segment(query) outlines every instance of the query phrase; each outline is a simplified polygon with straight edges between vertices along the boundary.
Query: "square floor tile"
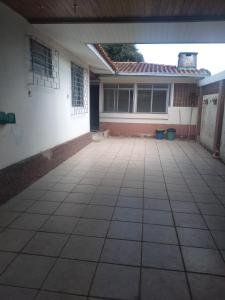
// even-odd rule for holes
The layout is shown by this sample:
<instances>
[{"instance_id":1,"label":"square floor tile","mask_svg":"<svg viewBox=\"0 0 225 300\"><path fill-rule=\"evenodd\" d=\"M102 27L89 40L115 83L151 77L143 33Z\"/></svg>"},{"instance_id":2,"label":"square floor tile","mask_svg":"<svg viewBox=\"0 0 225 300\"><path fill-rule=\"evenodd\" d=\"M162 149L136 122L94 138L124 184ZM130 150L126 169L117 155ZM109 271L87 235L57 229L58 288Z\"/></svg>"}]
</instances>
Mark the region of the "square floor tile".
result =
<instances>
[{"instance_id":1,"label":"square floor tile","mask_svg":"<svg viewBox=\"0 0 225 300\"><path fill-rule=\"evenodd\" d=\"M94 185L82 184L80 184L76 186L72 191L78 193L87 193L90 194L88 193L92 194L95 193L97 187Z\"/></svg>"},{"instance_id":2,"label":"square floor tile","mask_svg":"<svg viewBox=\"0 0 225 300\"><path fill-rule=\"evenodd\" d=\"M19 212L23 212L33 204L35 203L35 200L17 199L11 199L4 204L0 206L0 210Z\"/></svg>"},{"instance_id":3,"label":"square floor tile","mask_svg":"<svg viewBox=\"0 0 225 300\"><path fill-rule=\"evenodd\" d=\"M131 197L143 197L143 189L133 188L128 188L124 187L122 188L121 188L120 192L120 196Z\"/></svg>"},{"instance_id":4,"label":"square floor tile","mask_svg":"<svg viewBox=\"0 0 225 300\"><path fill-rule=\"evenodd\" d=\"M17 198L22 199L37 200L41 198L41 196L46 192L42 190L31 190L27 189L25 190L16 196Z\"/></svg>"},{"instance_id":5,"label":"square floor tile","mask_svg":"<svg viewBox=\"0 0 225 300\"><path fill-rule=\"evenodd\" d=\"M33 300L37 292L35 289L29 289L17 287L4 286L0 286L0 293L1 299L8 300Z\"/></svg>"},{"instance_id":6,"label":"square floor tile","mask_svg":"<svg viewBox=\"0 0 225 300\"><path fill-rule=\"evenodd\" d=\"M31 255L27 255L21 254L15 259L3 274L0 279L0 283L11 285L26 287L33 288L39 288L49 271L53 264L55 259L47 257Z\"/></svg>"},{"instance_id":7,"label":"square floor tile","mask_svg":"<svg viewBox=\"0 0 225 300\"><path fill-rule=\"evenodd\" d=\"M80 219L78 223L73 232L75 233L73 234L77 234L89 236L104 237L106 236L109 225L110 222L105 220L86 219L82 218L84 219Z\"/></svg>"},{"instance_id":8,"label":"square floor tile","mask_svg":"<svg viewBox=\"0 0 225 300\"><path fill-rule=\"evenodd\" d=\"M118 199L117 206L121 207L136 208L142 209L143 207L143 198L139 197L126 197L120 196Z\"/></svg>"},{"instance_id":9,"label":"square floor tile","mask_svg":"<svg viewBox=\"0 0 225 300\"><path fill-rule=\"evenodd\" d=\"M0 250L7 251L16 251L18 252L22 250L22 249L32 237L34 234L34 232L30 231L18 230L8 229L3 230L5 231L0 232Z\"/></svg>"},{"instance_id":10,"label":"square floor tile","mask_svg":"<svg viewBox=\"0 0 225 300\"><path fill-rule=\"evenodd\" d=\"M85 297L73 295L66 294L64 293L60 293L40 291L36 299L37 300L86 300L87 298Z\"/></svg>"},{"instance_id":11,"label":"square floor tile","mask_svg":"<svg viewBox=\"0 0 225 300\"><path fill-rule=\"evenodd\" d=\"M143 181L139 180L125 180L124 182L123 180L122 187L138 188L143 188L143 183L144 185Z\"/></svg>"},{"instance_id":12,"label":"square floor tile","mask_svg":"<svg viewBox=\"0 0 225 300\"><path fill-rule=\"evenodd\" d=\"M101 185L103 186L99 186L96 191L96 194L101 194L116 195L114 196L118 195L119 191L120 191L120 187L116 186L107 186Z\"/></svg>"},{"instance_id":13,"label":"square floor tile","mask_svg":"<svg viewBox=\"0 0 225 300\"><path fill-rule=\"evenodd\" d=\"M83 193L71 193L65 198L65 202L80 203L84 204L88 204L91 200L91 199L93 196L93 194Z\"/></svg>"},{"instance_id":14,"label":"square floor tile","mask_svg":"<svg viewBox=\"0 0 225 300\"><path fill-rule=\"evenodd\" d=\"M30 207L26 210L26 212L42 214L51 214L56 210L59 205L60 204L56 202L44 201L37 201Z\"/></svg>"},{"instance_id":15,"label":"square floor tile","mask_svg":"<svg viewBox=\"0 0 225 300\"><path fill-rule=\"evenodd\" d=\"M127 299L129 300L138 298L139 288L139 277L140 275L139 268L106 264L99 264L97 270L96 274L91 291L91 296L106 297L117 299Z\"/></svg>"},{"instance_id":16,"label":"square floor tile","mask_svg":"<svg viewBox=\"0 0 225 300\"><path fill-rule=\"evenodd\" d=\"M65 202L61 204L55 212L54 214L57 215L68 216L81 217L83 214L87 206L88 205L83 204L65 203Z\"/></svg>"},{"instance_id":17,"label":"square floor tile","mask_svg":"<svg viewBox=\"0 0 225 300\"><path fill-rule=\"evenodd\" d=\"M165 269L184 270L183 266L180 250L178 246L172 245L168 245L148 243L143 244L142 265L148 267L152 267Z\"/></svg>"},{"instance_id":18,"label":"square floor tile","mask_svg":"<svg viewBox=\"0 0 225 300\"><path fill-rule=\"evenodd\" d=\"M83 217L86 218L101 219L110 220L112 216L114 208L113 207L96 205L88 205L84 213Z\"/></svg>"},{"instance_id":19,"label":"square floor tile","mask_svg":"<svg viewBox=\"0 0 225 300\"><path fill-rule=\"evenodd\" d=\"M211 230L225 230L225 217L219 216L211 216L205 215L204 217L208 226Z\"/></svg>"},{"instance_id":20,"label":"square floor tile","mask_svg":"<svg viewBox=\"0 0 225 300\"><path fill-rule=\"evenodd\" d=\"M48 215L44 215L27 213L24 213L20 215L20 217L15 220L10 226L11 228L15 228L27 230L38 230L49 217Z\"/></svg>"},{"instance_id":21,"label":"square floor tile","mask_svg":"<svg viewBox=\"0 0 225 300\"><path fill-rule=\"evenodd\" d=\"M210 203L211 204L205 203L198 203L198 206L202 214L206 215L225 216L225 209L222 205L218 204L214 204Z\"/></svg>"},{"instance_id":22,"label":"square floor tile","mask_svg":"<svg viewBox=\"0 0 225 300\"><path fill-rule=\"evenodd\" d=\"M142 222L142 211L141 209L127 208L116 207L116 208L113 215L113 220L127 221L134 222Z\"/></svg>"},{"instance_id":23,"label":"square floor tile","mask_svg":"<svg viewBox=\"0 0 225 300\"><path fill-rule=\"evenodd\" d=\"M180 272L170 271L165 270L143 269L142 272L142 285L141 290L142 300L150 300L148 299L161 300L165 299L168 300L190 300L188 288L186 280L184 273Z\"/></svg>"},{"instance_id":24,"label":"square floor tile","mask_svg":"<svg viewBox=\"0 0 225 300\"><path fill-rule=\"evenodd\" d=\"M179 192L177 191L171 191L171 190L167 193L169 193L169 197L171 201L175 201L188 202L194 202L194 199L191 193L184 192L180 191Z\"/></svg>"},{"instance_id":25,"label":"square floor tile","mask_svg":"<svg viewBox=\"0 0 225 300\"><path fill-rule=\"evenodd\" d=\"M101 261L104 262L119 264L130 265L139 266L141 262L141 243L139 242L134 241L130 241L111 239L106 239L103 251L101 257Z\"/></svg>"},{"instance_id":26,"label":"square floor tile","mask_svg":"<svg viewBox=\"0 0 225 300\"><path fill-rule=\"evenodd\" d=\"M44 193L40 199L41 200L50 201L61 202L65 199L68 194L67 192L53 191L46 191L48 192Z\"/></svg>"},{"instance_id":27,"label":"square floor tile","mask_svg":"<svg viewBox=\"0 0 225 300\"><path fill-rule=\"evenodd\" d=\"M163 243L170 244L178 244L176 233L175 229L173 227L157 225L144 224L143 227L143 240L149 242Z\"/></svg>"},{"instance_id":28,"label":"square floor tile","mask_svg":"<svg viewBox=\"0 0 225 300\"><path fill-rule=\"evenodd\" d=\"M57 191L58 193L58 191L63 192L69 192L74 188L75 184L76 183L68 183L62 182L64 183L60 182L58 182L50 188L49 189L53 191Z\"/></svg>"},{"instance_id":29,"label":"square floor tile","mask_svg":"<svg viewBox=\"0 0 225 300\"><path fill-rule=\"evenodd\" d=\"M160 210L167 211L171 211L170 205L168 200L155 199L145 198L144 201L144 207L145 209Z\"/></svg>"},{"instance_id":30,"label":"square floor tile","mask_svg":"<svg viewBox=\"0 0 225 300\"><path fill-rule=\"evenodd\" d=\"M117 196L115 195L99 194L95 194L91 200L91 202L90 203L94 205L100 205L111 206L115 206L117 200Z\"/></svg>"},{"instance_id":31,"label":"square floor tile","mask_svg":"<svg viewBox=\"0 0 225 300\"><path fill-rule=\"evenodd\" d=\"M219 249L225 249L225 232L223 231L213 231L215 230L211 231L212 234L214 238Z\"/></svg>"},{"instance_id":32,"label":"square floor tile","mask_svg":"<svg viewBox=\"0 0 225 300\"><path fill-rule=\"evenodd\" d=\"M43 286L44 289L51 291L55 291L68 293L72 293L80 295L87 295L95 271L96 265L94 262L84 262L72 260L62 259L58 259L58 260L48 276Z\"/></svg>"},{"instance_id":33,"label":"square floor tile","mask_svg":"<svg viewBox=\"0 0 225 300\"><path fill-rule=\"evenodd\" d=\"M186 246L198 247L207 248L214 248L216 247L211 235L209 231L207 230L196 229L190 228L177 228L180 244Z\"/></svg>"},{"instance_id":34,"label":"square floor tile","mask_svg":"<svg viewBox=\"0 0 225 300\"><path fill-rule=\"evenodd\" d=\"M17 253L5 252L0 252L0 274L2 273L14 258L15 258L16 254ZM0 296L1 298L1 293Z\"/></svg>"},{"instance_id":35,"label":"square floor tile","mask_svg":"<svg viewBox=\"0 0 225 300\"><path fill-rule=\"evenodd\" d=\"M28 244L23 251L24 253L40 255L53 256L58 256L67 239L67 235L62 234L50 233L38 232L32 239Z\"/></svg>"},{"instance_id":36,"label":"square floor tile","mask_svg":"<svg viewBox=\"0 0 225 300\"><path fill-rule=\"evenodd\" d=\"M172 214L169 212L164 211L150 210L145 210L144 213L144 223L156 224L161 225L174 225L173 218L172 219Z\"/></svg>"},{"instance_id":37,"label":"square floor tile","mask_svg":"<svg viewBox=\"0 0 225 300\"><path fill-rule=\"evenodd\" d=\"M210 193L205 194L199 193L193 193L193 196L196 202L199 203L211 203L220 204L219 200L216 197L216 196Z\"/></svg>"},{"instance_id":38,"label":"square floor tile","mask_svg":"<svg viewBox=\"0 0 225 300\"><path fill-rule=\"evenodd\" d=\"M163 201L163 199L167 200L168 198L167 192L166 191L156 190L149 189L145 189L144 192L144 197L149 198L158 199L162 199Z\"/></svg>"},{"instance_id":39,"label":"square floor tile","mask_svg":"<svg viewBox=\"0 0 225 300\"><path fill-rule=\"evenodd\" d=\"M206 225L201 215L196 214L178 213L174 213L174 217L176 226L182 227L186 227L203 229L207 229Z\"/></svg>"},{"instance_id":40,"label":"square floor tile","mask_svg":"<svg viewBox=\"0 0 225 300\"><path fill-rule=\"evenodd\" d=\"M77 259L82 260L97 261L100 255L103 246L104 240L103 238L90 237L84 236L76 236L74 235L70 237L70 238L62 252L61 257L66 258Z\"/></svg>"},{"instance_id":41,"label":"square floor tile","mask_svg":"<svg viewBox=\"0 0 225 300\"><path fill-rule=\"evenodd\" d=\"M190 213L194 213L198 214L199 212L199 211L195 203L191 202L172 201L171 202L171 206L173 211L176 212Z\"/></svg>"},{"instance_id":42,"label":"square floor tile","mask_svg":"<svg viewBox=\"0 0 225 300\"><path fill-rule=\"evenodd\" d=\"M51 216L47 221L40 229L42 231L60 233L72 233L73 230L78 221L78 218L74 217L64 216Z\"/></svg>"},{"instance_id":43,"label":"square floor tile","mask_svg":"<svg viewBox=\"0 0 225 300\"><path fill-rule=\"evenodd\" d=\"M194 248L188 247L182 247L182 251L186 268L188 271L192 272L196 272L212 274L217 275L225 275L225 264L220 255L218 251L213 249Z\"/></svg>"},{"instance_id":44,"label":"square floor tile","mask_svg":"<svg viewBox=\"0 0 225 300\"><path fill-rule=\"evenodd\" d=\"M11 212L4 211L0 212L0 225L1 227L5 227L7 226L20 215L20 214L16 212Z\"/></svg>"},{"instance_id":45,"label":"square floor tile","mask_svg":"<svg viewBox=\"0 0 225 300\"><path fill-rule=\"evenodd\" d=\"M140 223L122 222L116 221L112 221L109 228L108 237L111 238L124 239L131 240L135 240L140 241L142 236L142 224Z\"/></svg>"},{"instance_id":46,"label":"square floor tile","mask_svg":"<svg viewBox=\"0 0 225 300\"><path fill-rule=\"evenodd\" d=\"M211 299L218 300L224 300L225 290L224 278L215 276L196 274L188 274L189 281L193 297L196 300L213 300Z\"/></svg>"}]
</instances>

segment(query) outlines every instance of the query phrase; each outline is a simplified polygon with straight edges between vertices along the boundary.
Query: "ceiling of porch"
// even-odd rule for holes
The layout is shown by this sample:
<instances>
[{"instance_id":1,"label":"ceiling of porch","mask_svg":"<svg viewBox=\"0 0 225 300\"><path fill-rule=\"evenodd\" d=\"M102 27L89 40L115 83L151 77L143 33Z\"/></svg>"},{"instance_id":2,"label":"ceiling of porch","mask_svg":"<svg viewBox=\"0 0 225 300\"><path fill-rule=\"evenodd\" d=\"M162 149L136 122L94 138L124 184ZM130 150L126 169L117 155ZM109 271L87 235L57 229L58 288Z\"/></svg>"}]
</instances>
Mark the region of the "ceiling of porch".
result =
<instances>
[{"instance_id":1,"label":"ceiling of porch","mask_svg":"<svg viewBox=\"0 0 225 300\"><path fill-rule=\"evenodd\" d=\"M224 20L225 20L225 2L222 0L166 0L143 0L139 1L135 0L125 0L121 1L115 0L32 0L3 0L3 2L33 23L51 22L55 23L58 22L87 22L132 22L173 21Z\"/></svg>"}]
</instances>

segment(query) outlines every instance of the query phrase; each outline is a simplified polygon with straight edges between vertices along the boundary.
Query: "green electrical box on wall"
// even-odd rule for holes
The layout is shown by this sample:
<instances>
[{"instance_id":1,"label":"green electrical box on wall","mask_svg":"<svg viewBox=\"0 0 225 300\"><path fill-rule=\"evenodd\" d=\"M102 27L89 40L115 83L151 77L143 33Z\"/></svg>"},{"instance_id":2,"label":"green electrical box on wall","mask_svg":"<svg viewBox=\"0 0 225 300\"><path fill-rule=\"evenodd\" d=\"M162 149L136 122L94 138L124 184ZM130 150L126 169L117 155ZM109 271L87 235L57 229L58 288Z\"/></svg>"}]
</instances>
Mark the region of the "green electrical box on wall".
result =
<instances>
[{"instance_id":1,"label":"green electrical box on wall","mask_svg":"<svg viewBox=\"0 0 225 300\"><path fill-rule=\"evenodd\" d=\"M14 124L16 123L16 120L15 113L7 113L7 123Z\"/></svg>"},{"instance_id":2,"label":"green electrical box on wall","mask_svg":"<svg viewBox=\"0 0 225 300\"><path fill-rule=\"evenodd\" d=\"M16 118L14 113L7 113L0 111L0 124L15 124L16 122Z\"/></svg>"},{"instance_id":3,"label":"green electrical box on wall","mask_svg":"<svg viewBox=\"0 0 225 300\"><path fill-rule=\"evenodd\" d=\"M6 124L7 122L7 116L5 112L0 111L0 124Z\"/></svg>"}]
</instances>

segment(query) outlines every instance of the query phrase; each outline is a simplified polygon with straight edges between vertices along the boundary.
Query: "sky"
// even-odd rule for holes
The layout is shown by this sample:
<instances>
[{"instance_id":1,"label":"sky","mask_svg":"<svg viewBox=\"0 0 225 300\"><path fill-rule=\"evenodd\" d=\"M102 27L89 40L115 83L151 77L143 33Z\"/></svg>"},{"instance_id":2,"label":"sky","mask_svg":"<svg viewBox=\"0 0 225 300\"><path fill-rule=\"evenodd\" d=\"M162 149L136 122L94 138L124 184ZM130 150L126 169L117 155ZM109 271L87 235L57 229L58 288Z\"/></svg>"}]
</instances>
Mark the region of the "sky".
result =
<instances>
[{"instance_id":1,"label":"sky","mask_svg":"<svg viewBox=\"0 0 225 300\"><path fill-rule=\"evenodd\" d=\"M177 65L178 57L179 52L198 52L197 61L197 69L203 68L208 69L212 75L220 72L225 70L225 44L159 44L161 45L155 44L137 44L137 49L138 47L139 52L143 54L145 62L162 64L173 65Z\"/></svg>"}]
</instances>

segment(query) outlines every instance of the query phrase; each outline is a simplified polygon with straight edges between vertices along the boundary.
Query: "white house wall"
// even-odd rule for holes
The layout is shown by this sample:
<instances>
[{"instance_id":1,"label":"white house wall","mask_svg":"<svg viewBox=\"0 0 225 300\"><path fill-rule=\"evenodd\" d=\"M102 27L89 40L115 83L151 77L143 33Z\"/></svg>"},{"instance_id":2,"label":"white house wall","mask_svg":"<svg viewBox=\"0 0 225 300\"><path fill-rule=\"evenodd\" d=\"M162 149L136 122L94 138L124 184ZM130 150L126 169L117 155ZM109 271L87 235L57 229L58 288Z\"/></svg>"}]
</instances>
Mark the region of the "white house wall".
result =
<instances>
[{"instance_id":1,"label":"white house wall","mask_svg":"<svg viewBox=\"0 0 225 300\"><path fill-rule=\"evenodd\" d=\"M220 154L221 158L225 163L225 105L224 108L224 112L223 121L223 125L221 139Z\"/></svg>"},{"instance_id":2,"label":"white house wall","mask_svg":"<svg viewBox=\"0 0 225 300\"><path fill-rule=\"evenodd\" d=\"M174 83L196 83L196 79L192 78L173 78L169 77L165 78L157 77L132 76L122 77L107 77L101 78L100 91L100 102L99 106L100 110L100 122L128 123L147 124L158 124L191 125L196 125L197 123L198 107L173 107L174 93ZM106 83L131 83L135 84L140 83L160 83L171 84L170 95L170 105L168 108L168 114L156 114L134 113L105 113L103 110L104 104L103 106L104 101L103 84Z\"/></svg>"},{"instance_id":3,"label":"white house wall","mask_svg":"<svg viewBox=\"0 0 225 300\"><path fill-rule=\"evenodd\" d=\"M75 138L85 133L89 132L89 113L74 113L71 104L71 61L83 67L85 72L85 101L89 104L89 73L88 66L70 53L53 42L41 35L27 22L21 17L4 6L1 6L0 13L0 38L1 42L0 53L1 62L0 67L0 111L16 113L16 124L0 125L0 169L55 146ZM53 47L59 51L59 65L60 89L55 89L31 85L28 78L29 62L29 46L27 34L31 34L43 41L51 47Z\"/></svg>"}]
</instances>

